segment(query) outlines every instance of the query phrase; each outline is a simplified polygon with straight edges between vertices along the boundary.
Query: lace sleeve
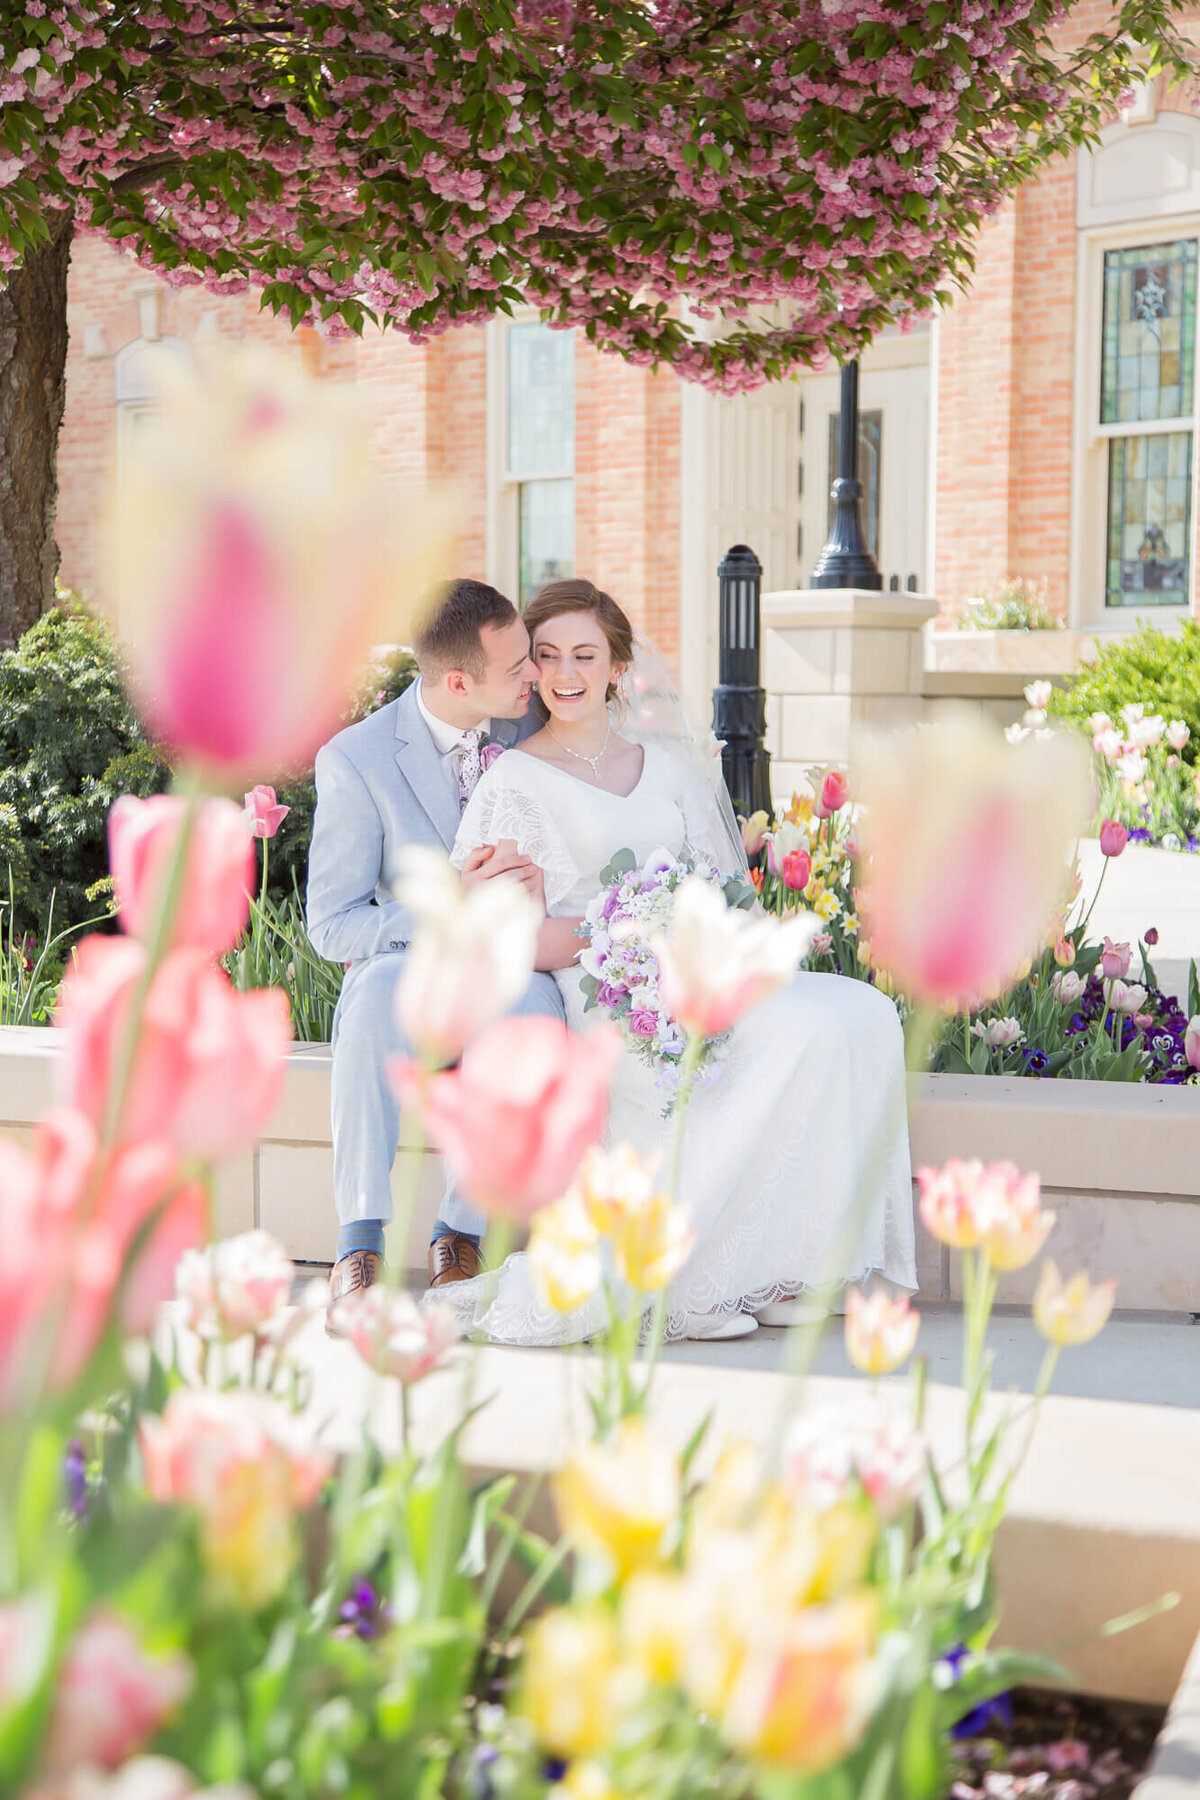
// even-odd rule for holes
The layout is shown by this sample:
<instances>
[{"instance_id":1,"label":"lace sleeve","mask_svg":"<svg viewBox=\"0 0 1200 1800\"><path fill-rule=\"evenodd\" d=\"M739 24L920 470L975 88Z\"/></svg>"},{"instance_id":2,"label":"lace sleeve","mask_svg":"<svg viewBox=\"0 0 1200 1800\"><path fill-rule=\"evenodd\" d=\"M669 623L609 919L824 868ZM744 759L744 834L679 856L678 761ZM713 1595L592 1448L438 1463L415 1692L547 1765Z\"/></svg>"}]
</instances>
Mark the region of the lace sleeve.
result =
<instances>
[{"instance_id":1,"label":"lace sleeve","mask_svg":"<svg viewBox=\"0 0 1200 1800\"><path fill-rule=\"evenodd\" d=\"M575 887L580 875L560 831L541 800L525 783L522 771L509 768L510 763L532 760L509 753L499 758L482 776L462 815L451 856L454 866L461 870L470 852L479 846L513 839L520 853L529 857L544 873L546 909L550 911Z\"/></svg>"}]
</instances>

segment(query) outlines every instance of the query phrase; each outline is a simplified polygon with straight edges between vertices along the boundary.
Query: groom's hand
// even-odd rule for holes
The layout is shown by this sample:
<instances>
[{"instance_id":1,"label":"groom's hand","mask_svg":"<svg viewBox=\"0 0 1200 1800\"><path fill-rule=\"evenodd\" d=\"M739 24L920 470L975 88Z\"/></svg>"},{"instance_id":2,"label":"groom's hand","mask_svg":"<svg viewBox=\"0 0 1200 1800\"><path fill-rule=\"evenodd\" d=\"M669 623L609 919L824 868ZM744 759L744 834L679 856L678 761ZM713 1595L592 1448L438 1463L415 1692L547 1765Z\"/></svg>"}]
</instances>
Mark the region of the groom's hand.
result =
<instances>
[{"instance_id":1,"label":"groom's hand","mask_svg":"<svg viewBox=\"0 0 1200 1800\"><path fill-rule=\"evenodd\" d=\"M463 886L470 887L480 881L506 875L518 880L538 903L544 907L544 884L542 870L527 857L519 853L512 841L506 841L497 846L480 845L469 854L462 871Z\"/></svg>"}]
</instances>

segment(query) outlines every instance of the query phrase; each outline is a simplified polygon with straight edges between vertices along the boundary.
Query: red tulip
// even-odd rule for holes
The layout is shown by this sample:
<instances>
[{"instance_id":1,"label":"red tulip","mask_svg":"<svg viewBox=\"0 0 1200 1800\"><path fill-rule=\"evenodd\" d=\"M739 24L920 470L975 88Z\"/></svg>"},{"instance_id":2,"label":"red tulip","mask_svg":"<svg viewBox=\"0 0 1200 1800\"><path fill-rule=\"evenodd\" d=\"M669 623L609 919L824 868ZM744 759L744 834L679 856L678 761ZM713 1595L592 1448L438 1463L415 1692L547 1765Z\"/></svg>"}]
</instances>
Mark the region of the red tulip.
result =
<instances>
[{"instance_id":1,"label":"red tulip","mask_svg":"<svg viewBox=\"0 0 1200 1800\"><path fill-rule=\"evenodd\" d=\"M274 836L291 809L277 803L276 789L268 785L258 785L245 794L243 815L252 838L270 839Z\"/></svg>"},{"instance_id":2,"label":"red tulip","mask_svg":"<svg viewBox=\"0 0 1200 1800\"><path fill-rule=\"evenodd\" d=\"M118 1132L123 1142L165 1137L181 1155L219 1161L257 1139L276 1105L284 1078L290 1029L286 996L277 988L239 994L201 950L174 950L158 968L146 999L138 1048L130 1074ZM146 966L146 951L136 940L93 936L84 940L64 981L55 1023L64 1034L57 1070L62 1097L100 1126L104 1124L133 1000Z\"/></svg>"},{"instance_id":3,"label":"red tulip","mask_svg":"<svg viewBox=\"0 0 1200 1800\"><path fill-rule=\"evenodd\" d=\"M195 947L217 957L233 947L247 925L256 865L243 814L231 800L209 796L198 803L169 940L174 948ZM178 796L160 795L144 799L125 794L114 803L108 818L109 857L119 914L124 930L147 943L163 898L164 884L177 846L187 802Z\"/></svg>"},{"instance_id":4,"label":"red tulip","mask_svg":"<svg viewBox=\"0 0 1200 1800\"><path fill-rule=\"evenodd\" d=\"M811 876L812 863L809 853L803 850L796 850L785 856L782 863L781 876L785 887L794 892L802 892L807 886Z\"/></svg>"},{"instance_id":5,"label":"red tulip","mask_svg":"<svg viewBox=\"0 0 1200 1800\"><path fill-rule=\"evenodd\" d=\"M565 1193L585 1151L601 1138L607 1112L609 1082L620 1043L614 1030L597 1030L579 1037L549 1018L523 1017L500 1020L467 1044L459 1069L422 1079L416 1065L394 1062L391 1076L402 1097L421 1105L427 1134L446 1158L456 1182L470 1198L492 1216L522 1221Z\"/></svg>"},{"instance_id":6,"label":"red tulip","mask_svg":"<svg viewBox=\"0 0 1200 1800\"><path fill-rule=\"evenodd\" d=\"M1117 857L1125 850L1128 834L1126 828L1116 820L1107 820L1102 823L1100 833L1100 848L1105 857Z\"/></svg>"},{"instance_id":7,"label":"red tulip","mask_svg":"<svg viewBox=\"0 0 1200 1800\"><path fill-rule=\"evenodd\" d=\"M818 818L827 818L841 810L846 804L849 793L849 786L847 778L842 772L834 770L825 776L820 795L813 808Z\"/></svg>"}]
</instances>

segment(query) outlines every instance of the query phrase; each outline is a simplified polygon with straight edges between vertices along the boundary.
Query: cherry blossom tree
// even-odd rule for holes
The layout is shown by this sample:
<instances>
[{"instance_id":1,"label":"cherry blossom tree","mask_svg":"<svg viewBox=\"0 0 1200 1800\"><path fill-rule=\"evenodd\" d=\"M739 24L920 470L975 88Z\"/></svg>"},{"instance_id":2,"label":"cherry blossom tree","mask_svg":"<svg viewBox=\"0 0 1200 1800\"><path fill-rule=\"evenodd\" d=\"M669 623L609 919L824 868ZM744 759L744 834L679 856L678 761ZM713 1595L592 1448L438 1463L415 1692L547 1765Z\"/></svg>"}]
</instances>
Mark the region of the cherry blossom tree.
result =
<instances>
[{"instance_id":1,"label":"cherry blossom tree","mask_svg":"<svg viewBox=\"0 0 1200 1800\"><path fill-rule=\"evenodd\" d=\"M1071 32L1076 0L423 0L29 0L8 8L0 50L0 456L0 640L29 623L50 599L54 573L55 442L63 405L66 279L72 233L98 231L175 285L203 283L220 294L257 288L265 305L336 334L379 320L417 341L531 300L551 322L582 327L598 346L728 392L857 351L886 323L918 315L967 277L978 223L1049 159L1094 135L1133 79L1150 67L1185 76L1189 49L1174 20L1185 0L1125 0L1100 32Z\"/></svg>"}]
</instances>

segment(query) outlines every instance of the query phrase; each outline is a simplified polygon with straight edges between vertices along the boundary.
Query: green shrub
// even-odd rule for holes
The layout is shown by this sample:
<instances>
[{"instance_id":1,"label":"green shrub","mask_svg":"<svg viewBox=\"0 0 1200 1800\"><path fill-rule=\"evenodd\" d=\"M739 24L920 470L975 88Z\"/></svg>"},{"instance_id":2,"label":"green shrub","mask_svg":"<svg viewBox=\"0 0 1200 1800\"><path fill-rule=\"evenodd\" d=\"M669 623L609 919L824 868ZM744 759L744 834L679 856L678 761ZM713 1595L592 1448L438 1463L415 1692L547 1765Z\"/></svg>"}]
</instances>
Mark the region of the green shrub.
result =
<instances>
[{"instance_id":1,"label":"green shrub","mask_svg":"<svg viewBox=\"0 0 1200 1800\"><path fill-rule=\"evenodd\" d=\"M1123 706L1142 702L1147 712L1161 714L1167 721L1182 719L1190 728L1192 736L1183 752L1184 761L1194 764L1200 751L1200 623L1185 618L1178 633L1163 631L1142 623L1136 632L1106 645L1095 662L1082 668L1064 687L1053 692L1048 709L1052 715L1073 722L1086 730L1090 714L1105 713L1119 726Z\"/></svg>"},{"instance_id":2,"label":"green shrub","mask_svg":"<svg viewBox=\"0 0 1200 1800\"><path fill-rule=\"evenodd\" d=\"M144 741L124 689L115 642L105 626L62 593L60 602L0 657L0 809L10 808L16 819L15 833L10 825L7 858L13 867L17 928L36 932L53 896L58 927L74 925L96 914L85 890L106 874L105 820L118 791L108 778L109 767Z\"/></svg>"},{"instance_id":3,"label":"green shrub","mask_svg":"<svg viewBox=\"0 0 1200 1800\"><path fill-rule=\"evenodd\" d=\"M62 589L58 603L10 649L0 653L0 885L8 896L7 869L12 868L15 910L10 923L21 932L36 932L53 898L59 928L104 916L104 906L88 895L107 875L106 818L112 802L125 792L144 797L167 788L172 769L146 737L125 691L118 645L107 625ZM303 771L279 790L279 799L292 809L271 846L270 895L282 904L305 882L315 796L311 771ZM344 716L348 722L362 718L401 693L412 681L416 668L410 653L394 648L381 652L367 671Z\"/></svg>"},{"instance_id":4,"label":"green shrub","mask_svg":"<svg viewBox=\"0 0 1200 1800\"><path fill-rule=\"evenodd\" d=\"M1047 603L1045 581L1032 582L1021 577L1012 577L978 597L966 600L955 616L954 623L958 629L987 631L1000 630L1057 630L1063 628L1063 620L1051 611Z\"/></svg>"}]
</instances>

